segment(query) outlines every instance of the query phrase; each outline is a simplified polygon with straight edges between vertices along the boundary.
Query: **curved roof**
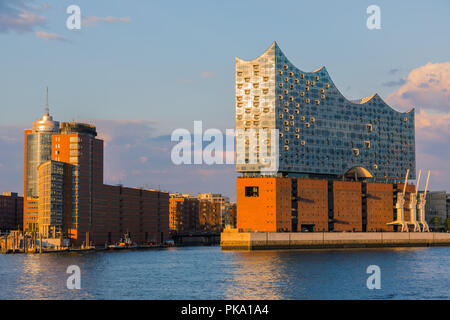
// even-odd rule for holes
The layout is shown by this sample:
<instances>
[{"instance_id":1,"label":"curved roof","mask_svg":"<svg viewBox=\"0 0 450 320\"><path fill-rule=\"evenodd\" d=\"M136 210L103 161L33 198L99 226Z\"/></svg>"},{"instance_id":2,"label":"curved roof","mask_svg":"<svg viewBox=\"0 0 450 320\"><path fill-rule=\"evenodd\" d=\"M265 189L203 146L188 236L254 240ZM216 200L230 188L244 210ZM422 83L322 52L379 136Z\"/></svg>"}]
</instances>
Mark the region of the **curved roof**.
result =
<instances>
[{"instance_id":1,"label":"curved roof","mask_svg":"<svg viewBox=\"0 0 450 320\"><path fill-rule=\"evenodd\" d=\"M415 109L412 108L406 112L401 112L396 110L389 105L376 93L371 95L367 97L354 100L350 100L346 98L333 82L325 66L323 66L311 72L306 72L296 67L284 54L279 47L275 40L265 52L255 59L249 60L242 59L236 56L235 59L240 61L249 62L257 60L268 54L273 50L275 50L275 56L277 52L284 56L293 67L302 73L308 74L314 74L320 72L322 72L328 76L330 82L330 86L334 87L338 92L347 102L347 103L363 105L371 101L376 102L380 102L380 105L398 113L409 113Z\"/></svg>"},{"instance_id":2,"label":"curved roof","mask_svg":"<svg viewBox=\"0 0 450 320\"><path fill-rule=\"evenodd\" d=\"M356 175L359 179L359 177L368 178L372 178L373 176L367 169L361 166L356 166L358 167L354 167L347 171L345 174L346 177L353 177Z\"/></svg>"}]
</instances>

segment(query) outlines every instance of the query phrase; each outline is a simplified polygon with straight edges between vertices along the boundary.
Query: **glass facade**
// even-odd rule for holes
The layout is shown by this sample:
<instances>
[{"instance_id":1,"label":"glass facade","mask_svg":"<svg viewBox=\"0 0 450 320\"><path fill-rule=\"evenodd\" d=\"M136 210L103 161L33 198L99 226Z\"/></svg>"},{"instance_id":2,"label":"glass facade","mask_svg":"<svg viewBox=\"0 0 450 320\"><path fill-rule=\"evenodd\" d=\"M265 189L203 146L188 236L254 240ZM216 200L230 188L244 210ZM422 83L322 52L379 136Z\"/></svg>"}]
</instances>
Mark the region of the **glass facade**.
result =
<instances>
[{"instance_id":1,"label":"glass facade","mask_svg":"<svg viewBox=\"0 0 450 320\"><path fill-rule=\"evenodd\" d=\"M39 175L39 217L38 221L39 225L39 230L43 235L45 237L54 236L61 233L63 225L63 212L64 162L48 161L38 167Z\"/></svg>"},{"instance_id":2,"label":"glass facade","mask_svg":"<svg viewBox=\"0 0 450 320\"><path fill-rule=\"evenodd\" d=\"M39 165L51 159L52 137L52 133L39 132L35 132L27 135L27 143L26 150L27 154L26 175L26 197L31 198L38 198L38 170Z\"/></svg>"},{"instance_id":3,"label":"glass facade","mask_svg":"<svg viewBox=\"0 0 450 320\"><path fill-rule=\"evenodd\" d=\"M414 109L405 113L397 112L384 102L377 94L355 101L347 100L334 85L325 67L311 72L304 72L293 65L274 42L266 52L256 59L248 61L236 58L236 128L244 130L266 128L275 128L279 130L279 172L289 174L301 174L341 176L359 167L370 176L397 179L406 177L406 169L410 169L410 178L415 179L415 150ZM237 171L244 173L256 173L255 166L248 164L237 164ZM249 151L257 153L257 149Z\"/></svg>"}]
</instances>

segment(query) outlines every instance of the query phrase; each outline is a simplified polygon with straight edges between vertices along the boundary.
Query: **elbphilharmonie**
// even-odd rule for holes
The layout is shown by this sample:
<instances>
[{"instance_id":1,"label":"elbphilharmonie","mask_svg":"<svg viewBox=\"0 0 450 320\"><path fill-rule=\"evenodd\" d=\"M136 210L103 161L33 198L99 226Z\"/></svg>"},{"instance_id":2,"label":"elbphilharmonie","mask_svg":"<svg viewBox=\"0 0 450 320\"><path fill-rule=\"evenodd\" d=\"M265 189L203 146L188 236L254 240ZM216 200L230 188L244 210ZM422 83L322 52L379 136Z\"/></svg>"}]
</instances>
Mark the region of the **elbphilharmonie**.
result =
<instances>
[{"instance_id":1,"label":"elbphilharmonie","mask_svg":"<svg viewBox=\"0 0 450 320\"><path fill-rule=\"evenodd\" d=\"M395 110L387 104L376 94L357 100L351 101L345 98L334 84L325 67L309 72L302 71L290 62L275 42L264 53L254 60L246 61L236 57L236 128L246 130L254 128L279 129L279 171L282 175L337 178L354 173L371 181L381 177L392 181L404 178L408 168L411 178L415 179L415 158L414 109L404 113ZM237 171L248 174L258 174L258 167L253 164L237 164ZM257 153L259 150L249 150Z\"/></svg>"},{"instance_id":2,"label":"elbphilharmonie","mask_svg":"<svg viewBox=\"0 0 450 320\"><path fill-rule=\"evenodd\" d=\"M237 144L245 147L236 150L237 163L235 168L241 175L237 180L237 227L241 232L356 231L414 231L427 230L427 226L420 227L421 221L416 214L417 188L412 184L406 184L408 179L416 179L414 109L404 112L396 111L376 94L357 100L347 100L333 82L325 67L309 72L302 71L289 61L274 41L263 54L252 60L235 59L235 89ZM274 130L277 134L251 145L246 132ZM266 163L254 159L264 159L266 154L277 161L276 170L265 171Z\"/></svg>"}]
</instances>

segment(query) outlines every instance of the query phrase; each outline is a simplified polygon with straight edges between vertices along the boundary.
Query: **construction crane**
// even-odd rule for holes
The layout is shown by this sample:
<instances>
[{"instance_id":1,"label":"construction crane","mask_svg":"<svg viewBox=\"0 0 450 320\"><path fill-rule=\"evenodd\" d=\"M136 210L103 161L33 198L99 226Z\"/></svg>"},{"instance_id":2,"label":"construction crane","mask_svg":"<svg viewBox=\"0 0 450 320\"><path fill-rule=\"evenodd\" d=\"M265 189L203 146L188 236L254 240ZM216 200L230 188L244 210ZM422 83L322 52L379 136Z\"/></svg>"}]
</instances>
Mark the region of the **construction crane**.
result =
<instances>
[{"instance_id":1,"label":"construction crane","mask_svg":"<svg viewBox=\"0 0 450 320\"><path fill-rule=\"evenodd\" d=\"M429 227L425 219L425 210L426 198L427 190L431 171L428 171L427 179L425 189L423 193L419 194L418 206L419 210L419 221L422 226L422 232L430 232Z\"/></svg>"},{"instance_id":2,"label":"construction crane","mask_svg":"<svg viewBox=\"0 0 450 320\"><path fill-rule=\"evenodd\" d=\"M409 232L407 224L404 220L404 209L405 197L407 182L409 174L409 169L407 169L405 181L403 188L403 192L401 193L397 193L397 200L396 204L397 216L395 221L386 224L391 225L400 225L401 227L401 232Z\"/></svg>"},{"instance_id":3,"label":"construction crane","mask_svg":"<svg viewBox=\"0 0 450 320\"><path fill-rule=\"evenodd\" d=\"M414 226L413 227L413 232L420 232L421 230L419 223L417 221L417 209L416 211L417 205L417 194L420 182L421 172L419 169L419 173L415 192L410 194L409 208L410 210L410 219L408 223L406 224Z\"/></svg>"}]
</instances>

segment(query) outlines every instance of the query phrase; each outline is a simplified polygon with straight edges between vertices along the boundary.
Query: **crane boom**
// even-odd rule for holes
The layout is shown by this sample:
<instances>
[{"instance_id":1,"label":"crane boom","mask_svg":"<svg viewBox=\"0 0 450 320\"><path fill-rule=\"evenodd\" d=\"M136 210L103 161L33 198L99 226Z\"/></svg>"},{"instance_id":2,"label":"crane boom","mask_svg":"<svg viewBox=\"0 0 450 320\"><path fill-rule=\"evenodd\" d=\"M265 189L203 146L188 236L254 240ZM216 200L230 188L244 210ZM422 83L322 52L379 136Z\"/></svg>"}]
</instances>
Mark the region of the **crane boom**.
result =
<instances>
[{"instance_id":1,"label":"crane boom","mask_svg":"<svg viewBox=\"0 0 450 320\"><path fill-rule=\"evenodd\" d=\"M426 186L424 192L424 197L426 197L428 185L431 171L429 169L427 177Z\"/></svg>"},{"instance_id":2,"label":"crane boom","mask_svg":"<svg viewBox=\"0 0 450 320\"><path fill-rule=\"evenodd\" d=\"M420 181L421 175L421 170L419 170L419 173L417 181L415 194L417 197L417 195L419 188Z\"/></svg>"},{"instance_id":3,"label":"crane boom","mask_svg":"<svg viewBox=\"0 0 450 320\"><path fill-rule=\"evenodd\" d=\"M405 181L403 191L403 196L405 196L407 183L408 178L409 174L409 169L407 169Z\"/></svg>"}]
</instances>

